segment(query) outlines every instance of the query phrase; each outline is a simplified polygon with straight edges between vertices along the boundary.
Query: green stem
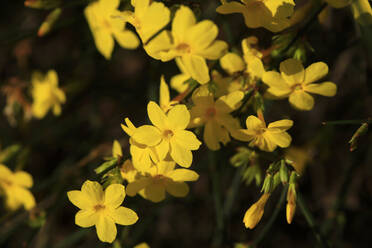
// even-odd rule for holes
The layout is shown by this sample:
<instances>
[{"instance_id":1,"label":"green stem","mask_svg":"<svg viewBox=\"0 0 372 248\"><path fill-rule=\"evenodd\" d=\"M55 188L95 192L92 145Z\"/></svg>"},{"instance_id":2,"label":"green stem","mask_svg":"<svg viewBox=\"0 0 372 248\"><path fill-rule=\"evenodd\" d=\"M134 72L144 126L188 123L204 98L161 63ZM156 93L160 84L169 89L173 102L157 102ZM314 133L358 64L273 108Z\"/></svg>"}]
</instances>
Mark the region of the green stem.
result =
<instances>
[{"instance_id":1,"label":"green stem","mask_svg":"<svg viewBox=\"0 0 372 248\"><path fill-rule=\"evenodd\" d=\"M220 183L220 179L216 165L216 153L211 151L208 153L209 161L209 168L211 172L212 180L213 199L214 203L216 218L216 227L213 239L213 246L216 247L222 246L221 245L223 241L224 217L224 213L222 204L221 199Z\"/></svg>"},{"instance_id":2,"label":"green stem","mask_svg":"<svg viewBox=\"0 0 372 248\"><path fill-rule=\"evenodd\" d=\"M285 202L286 196L288 189L288 185L286 185L283 189L279 200L276 205L274 211L271 216L269 220L266 224L262 230L258 235L258 236L252 243L251 247L257 247L264 239L267 234L270 230L272 226L277 218L279 213L283 207Z\"/></svg>"},{"instance_id":3,"label":"green stem","mask_svg":"<svg viewBox=\"0 0 372 248\"><path fill-rule=\"evenodd\" d=\"M233 204L234 201L238 192L240 183L241 181L241 177L244 167L242 166L237 170L236 171L230 187L228 191L224 206L224 214L227 219L230 215L230 214Z\"/></svg>"},{"instance_id":4,"label":"green stem","mask_svg":"<svg viewBox=\"0 0 372 248\"><path fill-rule=\"evenodd\" d=\"M323 247L328 248L329 246L321 234L316 225L313 217L306 204L298 191L297 193L297 202L300 210L304 216L315 237L320 247Z\"/></svg>"},{"instance_id":5,"label":"green stem","mask_svg":"<svg viewBox=\"0 0 372 248\"><path fill-rule=\"evenodd\" d=\"M322 122L322 125L339 125L354 124L359 125L363 123L371 123L372 121L371 117L366 119L354 120L344 120L332 121L328 121Z\"/></svg>"}]
</instances>

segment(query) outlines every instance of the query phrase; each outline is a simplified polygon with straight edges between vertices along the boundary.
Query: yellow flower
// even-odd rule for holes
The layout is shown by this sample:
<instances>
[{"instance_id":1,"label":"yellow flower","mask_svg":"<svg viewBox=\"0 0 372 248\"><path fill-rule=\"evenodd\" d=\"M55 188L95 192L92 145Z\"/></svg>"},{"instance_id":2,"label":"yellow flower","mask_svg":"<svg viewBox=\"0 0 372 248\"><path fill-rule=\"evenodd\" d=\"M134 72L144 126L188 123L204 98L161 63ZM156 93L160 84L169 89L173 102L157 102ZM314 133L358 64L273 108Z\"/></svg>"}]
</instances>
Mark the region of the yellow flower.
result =
<instances>
[{"instance_id":1,"label":"yellow flower","mask_svg":"<svg viewBox=\"0 0 372 248\"><path fill-rule=\"evenodd\" d=\"M222 77L217 71L213 71L212 74L213 79L218 86L216 93L216 96L220 96L238 90L246 91L255 87L257 80L261 79L263 74L265 71L262 61L261 62L262 54L256 49L252 47L258 43L258 38L252 36L242 40L243 59L239 54L233 53L228 53L223 56L220 60L220 64L223 69L231 76L227 77Z\"/></svg>"},{"instance_id":2,"label":"yellow flower","mask_svg":"<svg viewBox=\"0 0 372 248\"><path fill-rule=\"evenodd\" d=\"M180 58L179 63L181 63L186 73L201 84L204 84L210 81L209 70L206 61L206 59L214 60L219 59L227 48L227 43L216 39L218 32L218 28L211 20L205 20L197 23L194 14L191 9L185 6L181 6L177 11L172 22L172 32L164 31L153 39L145 48L149 55L156 59L160 59L165 62L176 58Z\"/></svg>"},{"instance_id":3,"label":"yellow flower","mask_svg":"<svg viewBox=\"0 0 372 248\"><path fill-rule=\"evenodd\" d=\"M232 134L233 137L239 140L248 142L250 140L250 146L257 146L260 150L271 152L275 150L277 146L284 148L289 146L291 142L291 136L285 131L292 127L294 121L286 119L270 123L267 127L264 121L260 119L255 116L251 115L246 120L246 125L247 129L241 129L234 132Z\"/></svg>"},{"instance_id":4,"label":"yellow flower","mask_svg":"<svg viewBox=\"0 0 372 248\"><path fill-rule=\"evenodd\" d=\"M67 194L70 201L76 206L81 209L75 216L75 224L83 228L94 226L96 227L98 238L103 242L112 243L116 237L117 231L115 223L122 225L133 225L138 219L137 214L132 210L128 208L120 206L125 198L125 187L120 184L112 184L107 187L105 191L103 191L102 187L99 183L87 180L82 186L81 191L77 190L69 191Z\"/></svg>"},{"instance_id":5,"label":"yellow flower","mask_svg":"<svg viewBox=\"0 0 372 248\"><path fill-rule=\"evenodd\" d=\"M50 69L45 76L38 72L33 73L32 78L32 85L31 94L33 98L32 110L35 117L40 119L44 117L51 108L53 111L54 115L60 115L61 111L61 104L66 102L66 98L64 93L58 86L58 77L56 71Z\"/></svg>"},{"instance_id":6,"label":"yellow flower","mask_svg":"<svg viewBox=\"0 0 372 248\"><path fill-rule=\"evenodd\" d=\"M140 143L133 138L133 134L135 133L137 129L128 118L125 118L125 121L126 125L122 124L121 125L122 128L130 137L129 141L130 145L130 153L132 157L132 160L134 167L140 171L144 171L151 167L152 164L157 162L159 160L158 156L154 147L151 147Z\"/></svg>"},{"instance_id":7,"label":"yellow flower","mask_svg":"<svg viewBox=\"0 0 372 248\"><path fill-rule=\"evenodd\" d=\"M116 140L114 140L112 149L112 153L113 157L118 158L123 156L122 151L122 149L120 143Z\"/></svg>"},{"instance_id":8,"label":"yellow flower","mask_svg":"<svg viewBox=\"0 0 372 248\"><path fill-rule=\"evenodd\" d=\"M132 0L131 3L134 8L134 12L128 11L121 12L127 21L135 27L137 32L141 39L144 44L154 35L165 26L169 23L170 19L170 12L168 8L162 3L149 0Z\"/></svg>"},{"instance_id":9,"label":"yellow flower","mask_svg":"<svg viewBox=\"0 0 372 248\"><path fill-rule=\"evenodd\" d=\"M184 167L189 167L192 162L192 154L191 150L197 150L201 144L201 143L192 132L184 130L188 125L190 121L190 114L185 105L175 105L166 115L164 112L155 102L150 101L147 107L149 118L153 125L144 125L136 129L132 136L136 142L152 147L155 147L159 160L163 160L169 152L170 157L178 164Z\"/></svg>"},{"instance_id":10,"label":"yellow flower","mask_svg":"<svg viewBox=\"0 0 372 248\"><path fill-rule=\"evenodd\" d=\"M178 101L171 101L170 96L169 88L167 84L164 79L164 78L163 74L161 77L160 88L160 92L159 103L161 108L165 113L169 111L174 105L178 103Z\"/></svg>"},{"instance_id":11,"label":"yellow flower","mask_svg":"<svg viewBox=\"0 0 372 248\"><path fill-rule=\"evenodd\" d=\"M278 32L288 27L289 25L289 20L288 18L292 15L295 4L293 0L241 0L242 3L235 1L228 2L224 1L222 5L217 8L216 11L221 14L226 14L239 13L243 14L246 26L250 28L256 28L263 27L273 32Z\"/></svg>"},{"instance_id":12,"label":"yellow flower","mask_svg":"<svg viewBox=\"0 0 372 248\"><path fill-rule=\"evenodd\" d=\"M266 72L263 76L263 82L269 86L268 93L276 97L283 98L289 97L289 102L296 108L300 110L311 110L314 105L314 98L309 94L307 92L330 97L336 95L337 87L333 82L325 82L318 84L314 84L314 83L328 74L328 67L325 63L321 62L314 63L305 69L303 67L300 61L295 59L288 59L280 63L280 73L273 71Z\"/></svg>"},{"instance_id":13,"label":"yellow flower","mask_svg":"<svg viewBox=\"0 0 372 248\"><path fill-rule=\"evenodd\" d=\"M184 197L189 193L189 188L185 181L196 181L199 176L196 172L188 169L175 169L176 162L172 161L162 161L157 164L149 169L144 175L139 177L134 181L129 183L127 187L127 194L132 197L138 193L145 198L153 202L159 202L165 199L165 192L167 192L173 196L178 197Z\"/></svg>"},{"instance_id":14,"label":"yellow flower","mask_svg":"<svg viewBox=\"0 0 372 248\"><path fill-rule=\"evenodd\" d=\"M192 96L192 98L194 105L190 111L191 115L191 122L189 127L194 127L202 125L205 125L203 139L209 149L214 150L220 149L219 141L226 145L230 141L229 132L238 128L240 128L238 120L235 119L229 114L233 111L240 107L244 94L239 90L218 98L215 102L213 94L210 93L207 86L201 86L196 90Z\"/></svg>"},{"instance_id":15,"label":"yellow flower","mask_svg":"<svg viewBox=\"0 0 372 248\"><path fill-rule=\"evenodd\" d=\"M244 223L246 228L248 228L253 229L258 223L261 219L263 215L265 205L270 195L266 193L261 196L261 198L248 209L245 214L243 220Z\"/></svg>"},{"instance_id":16,"label":"yellow flower","mask_svg":"<svg viewBox=\"0 0 372 248\"><path fill-rule=\"evenodd\" d=\"M22 206L27 210L32 209L35 205L35 200L33 194L29 190L33 184L33 180L30 174L26 172L22 171L18 171L14 173L10 170L4 165L0 164L0 194L4 194L6 198L5 203L6 207L11 210L15 210Z\"/></svg>"},{"instance_id":17,"label":"yellow flower","mask_svg":"<svg viewBox=\"0 0 372 248\"><path fill-rule=\"evenodd\" d=\"M84 12L91 30L93 34L94 41L98 50L106 59L110 59L114 46L114 37L122 48L133 49L138 48L139 41L135 34L131 31L125 29L126 23L118 17L122 14L117 9L121 0L100 0L91 3L86 7Z\"/></svg>"}]
</instances>

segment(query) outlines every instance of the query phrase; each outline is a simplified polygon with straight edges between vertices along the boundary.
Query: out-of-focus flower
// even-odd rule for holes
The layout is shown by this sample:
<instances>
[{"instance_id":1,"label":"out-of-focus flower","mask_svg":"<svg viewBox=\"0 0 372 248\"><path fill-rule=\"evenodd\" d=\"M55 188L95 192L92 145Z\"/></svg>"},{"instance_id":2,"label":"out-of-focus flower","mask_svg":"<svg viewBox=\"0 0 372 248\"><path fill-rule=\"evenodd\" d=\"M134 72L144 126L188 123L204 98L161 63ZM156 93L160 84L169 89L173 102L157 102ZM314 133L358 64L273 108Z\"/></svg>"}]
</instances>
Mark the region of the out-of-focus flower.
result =
<instances>
[{"instance_id":1,"label":"out-of-focus flower","mask_svg":"<svg viewBox=\"0 0 372 248\"><path fill-rule=\"evenodd\" d=\"M32 88L31 92L33 99L32 110L35 117L40 119L44 117L51 108L54 114L55 115L60 115L61 111L61 104L65 103L66 99L65 94L58 86L58 77L56 71L50 69L45 76L38 72L34 72L32 76Z\"/></svg>"},{"instance_id":2,"label":"out-of-focus flower","mask_svg":"<svg viewBox=\"0 0 372 248\"><path fill-rule=\"evenodd\" d=\"M331 7L336 8L342 8L347 6L351 4L352 1L353 3L353 0L325 0Z\"/></svg>"},{"instance_id":3,"label":"out-of-focus flower","mask_svg":"<svg viewBox=\"0 0 372 248\"><path fill-rule=\"evenodd\" d=\"M162 3L149 0L131 0L131 3L134 8L134 12L130 11L125 11L121 13L127 21L134 26L141 39L144 44L154 35L165 26L169 23L170 19L170 12L168 8Z\"/></svg>"},{"instance_id":4,"label":"out-of-focus flower","mask_svg":"<svg viewBox=\"0 0 372 248\"><path fill-rule=\"evenodd\" d=\"M314 98L308 93L312 93L331 97L335 95L338 87L332 82L325 82L318 84L314 83L328 74L328 65L322 62L313 63L305 69L300 61L295 59L288 59L280 63L280 73L273 71L265 72L263 76L263 82L269 86L268 93L275 96L275 97L284 98L288 97L291 105L300 110L311 110L314 105Z\"/></svg>"},{"instance_id":5,"label":"out-of-focus flower","mask_svg":"<svg viewBox=\"0 0 372 248\"><path fill-rule=\"evenodd\" d=\"M246 212L243 219L246 229L247 228L253 229L258 223L261 219L264 213L264 208L266 203L269 198L270 194L263 194L258 201L251 206Z\"/></svg>"},{"instance_id":6,"label":"out-of-focus flower","mask_svg":"<svg viewBox=\"0 0 372 248\"><path fill-rule=\"evenodd\" d=\"M172 161L162 161L157 164L153 166L141 176L138 176L134 181L129 183L127 187L127 194L132 197L138 193L146 199L155 202L159 202L165 199L165 192L167 192L173 196L178 197L184 197L188 194L189 190L188 185L184 182L189 181L195 181L200 177L197 173L191 170L187 169L175 169L176 162Z\"/></svg>"},{"instance_id":7,"label":"out-of-focus flower","mask_svg":"<svg viewBox=\"0 0 372 248\"><path fill-rule=\"evenodd\" d=\"M226 50L228 46L226 42L216 39L218 32L218 28L211 20L205 20L197 23L194 14L191 9L185 6L181 6L177 11L172 22L172 32L164 31L153 39L145 48L149 55L156 59L160 59L165 62L176 58L180 58L179 63L181 63L186 73L201 84L204 84L210 81L209 70L205 59L215 60L220 58Z\"/></svg>"},{"instance_id":8,"label":"out-of-focus flower","mask_svg":"<svg viewBox=\"0 0 372 248\"><path fill-rule=\"evenodd\" d=\"M138 47L139 41L136 35L131 31L125 29L126 22L122 20L120 11L117 9L121 0L100 0L91 3L86 7L84 12L93 35L96 46L98 50L106 59L110 59L114 46L114 39L124 48L130 49L134 49Z\"/></svg>"},{"instance_id":9,"label":"out-of-focus flower","mask_svg":"<svg viewBox=\"0 0 372 248\"><path fill-rule=\"evenodd\" d=\"M35 201L34 197L28 188L31 188L33 184L32 176L28 173L23 171L17 171L13 173L9 168L4 165L0 164L0 194L3 194L5 197L5 206L11 210L15 210L22 206L27 210L32 209L35 205Z\"/></svg>"},{"instance_id":10,"label":"out-of-focus flower","mask_svg":"<svg viewBox=\"0 0 372 248\"><path fill-rule=\"evenodd\" d=\"M150 101L147 108L149 118L153 125L144 125L136 129L136 130L133 134L133 139L140 143L151 147L155 147L159 160L163 160L169 152L170 157L178 164L183 167L189 167L192 162L192 150L197 150L201 144L201 143L194 134L190 131L185 130L190 121L190 114L185 105L175 105L166 115L164 112L155 102Z\"/></svg>"},{"instance_id":11,"label":"out-of-focus flower","mask_svg":"<svg viewBox=\"0 0 372 248\"><path fill-rule=\"evenodd\" d=\"M285 131L292 127L294 121L285 119L283 120L277 121L270 123L267 127L265 122L255 116L251 115L246 120L246 125L247 129L240 129L232 132L232 136L237 139L243 141L250 142L249 146L257 146L260 150L271 152L275 150L277 146L284 148L289 146L292 140L290 135Z\"/></svg>"},{"instance_id":12,"label":"out-of-focus flower","mask_svg":"<svg viewBox=\"0 0 372 248\"><path fill-rule=\"evenodd\" d=\"M372 25L372 9L370 4L368 0L353 0L351 4L351 8L354 19L361 25L364 26L368 26Z\"/></svg>"},{"instance_id":13,"label":"out-of-focus flower","mask_svg":"<svg viewBox=\"0 0 372 248\"><path fill-rule=\"evenodd\" d=\"M230 140L229 133L236 129L240 128L239 121L232 117L230 113L240 107L244 94L240 91L236 91L219 98L215 101L212 93L210 93L207 86L201 86L196 90L192 96L192 100L194 104L190 111L191 115L191 121L188 127L195 127L205 125L203 139L209 149L214 150L220 149L220 143L227 144Z\"/></svg>"},{"instance_id":14,"label":"out-of-focus flower","mask_svg":"<svg viewBox=\"0 0 372 248\"><path fill-rule=\"evenodd\" d=\"M99 183L87 180L82 186L81 191L77 190L69 191L67 194L70 201L76 206L81 209L75 216L75 224L83 228L94 226L96 227L98 238L103 242L111 243L115 240L117 233L116 224L123 225L131 225L137 222L138 218L137 214L132 210L128 208L120 206L125 198L125 187L120 184L112 184L107 187L105 191L103 191L102 187Z\"/></svg>"},{"instance_id":15,"label":"out-of-focus flower","mask_svg":"<svg viewBox=\"0 0 372 248\"><path fill-rule=\"evenodd\" d=\"M222 1L222 5L217 8L216 11L221 14L226 14L239 13L243 14L246 26L250 28L256 28L263 27L273 32L278 32L288 27L289 25L289 20L288 18L292 15L295 4L293 0L271 0L267 1L257 0L241 0L241 3L237 1L233 1L229 2L225 1Z\"/></svg>"},{"instance_id":16,"label":"out-of-focus flower","mask_svg":"<svg viewBox=\"0 0 372 248\"><path fill-rule=\"evenodd\" d=\"M293 166L297 173L301 175L303 172L305 168L307 163L311 158L311 153L309 149L307 148L305 148L295 147L292 146L285 150L285 158L291 161L291 165Z\"/></svg>"},{"instance_id":17,"label":"out-of-focus flower","mask_svg":"<svg viewBox=\"0 0 372 248\"><path fill-rule=\"evenodd\" d=\"M185 82L191 78L191 76L187 73L185 68L184 68L182 63L180 60L180 58L176 58L175 60L177 65L181 72L181 73L176 75L171 78L171 82L170 83L172 88L176 90L180 93L185 92L188 88L189 86Z\"/></svg>"},{"instance_id":18,"label":"out-of-focus flower","mask_svg":"<svg viewBox=\"0 0 372 248\"><path fill-rule=\"evenodd\" d=\"M143 242L143 243L138 244L135 246L133 247L136 248L150 248L150 247L147 243Z\"/></svg>"}]
</instances>

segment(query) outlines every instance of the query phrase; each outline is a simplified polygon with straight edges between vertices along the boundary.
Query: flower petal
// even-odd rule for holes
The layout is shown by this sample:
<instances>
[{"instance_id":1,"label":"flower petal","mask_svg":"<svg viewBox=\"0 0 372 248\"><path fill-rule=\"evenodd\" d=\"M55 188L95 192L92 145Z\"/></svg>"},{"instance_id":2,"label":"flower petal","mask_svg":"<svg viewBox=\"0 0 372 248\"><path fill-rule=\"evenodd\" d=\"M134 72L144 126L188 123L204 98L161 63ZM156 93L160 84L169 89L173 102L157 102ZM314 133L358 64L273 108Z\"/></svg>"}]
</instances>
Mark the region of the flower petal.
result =
<instances>
[{"instance_id":1,"label":"flower petal","mask_svg":"<svg viewBox=\"0 0 372 248\"><path fill-rule=\"evenodd\" d=\"M264 133L265 136L277 145L283 148L288 147L290 144L292 140L291 136L286 132L271 132L269 131Z\"/></svg>"},{"instance_id":2,"label":"flower petal","mask_svg":"<svg viewBox=\"0 0 372 248\"><path fill-rule=\"evenodd\" d=\"M33 183L33 181L32 177L29 173L22 171L18 171L13 174L13 179L14 183L15 183L21 186L28 188L32 187Z\"/></svg>"},{"instance_id":3,"label":"flower petal","mask_svg":"<svg viewBox=\"0 0 372 248\"><path fill-rule=\"evenodd\" d=\"M318 62L312 64L305 69L305 76L304 83L307 84L314 82L324 77L328 74L328 65L323 62Z\"/></svg>"},{"instance_id":4,"label":"flower petal","mask_svg":"<svg viewBox=\"0 0 372 248\"><path fill-rule=\"evenodd\" d=\"M222 5L218 7L217 7L216 11L221 14L227 14L238 13L242 13L246 7L244 5L240 3L235 1L230 1L232 2L226 2Z\"/></svg>"},{"instance_id":5,"label":"flower petal","mask_svg":"<svg viewBox=\"0 0 372 248\"><path fill-rule=\"evenodd\" d=\"M178 197L185 197L189 192L189 187L186 183L182 182L169 182L166 186L166 191L173 196Z\"/></svg>"},{"instance_id":6,"label":"flower petal","mask_svg":"<svg viewBox=\"0 0 372 248\"><path fill-rule=\"evenodd\" d=\"M303 67L301 62L299 60L290 58L280 63L280 68L281 74L285 81L291 86L296 85L294 84L299 84L303 83L305 75L305 71Z\"/></svg>"},{"instance_id":7,"label":"flower petal","mask_svg":"<svg viewBox=\"0 0 372 248\"><path fill-rule=\"evenodd\" d=\"M314 100L312 96L302 90L295 90L294 92L290 94L289 98L289 102L296 108L300 110L310 110L313 108L314 104Z\"/></svg>"},{"instance_id":8,"label":"flower petal","mask_svg":"<svg viewBox=\"0 0 372 248\"><path fill-rule=\"evenodd\" d=\"M198 180L199 176L196 172L188 169L176 169L167 174L168 177L175 181L181 182L188 181L194 181Z\"/></svg>"},{"instance_id":9,"label":"flower petal","mask_svg":"<svg viewBox=\"0 0 372 248\"><path fill-rule=\"evenodd\" d=\"M219 136L221 135L219 131L223 132L223 131L217 122L213 120L210 121L207 121L205 125L203 137L205 143L210 150L218 150L221 148L220 147L219 140L220 142Z\"/></svg>"},{"instance_id":10,"label":"flower petal","mask_svg":"<svg viewBox=\"0 0 372 248\"><path fill-rule=\"evenodd\" d=\"M309 84L305 86L304 85L304 90L307 92L318 94L324 96L326 96L331 97L335 95L337 91L337 85L332 82L323 82L325 83L315 84Z\"/></svg>"},{"instance_id":11,"label":"flower petal","mask_svg":"<svg viewBox=\"0 0 372 248\"><path fill-rule=\"evenodd\" d=\"M144 144L148 146L154 146L158 144L161 140L161 134L158 128L155 127L150 125L144 125L142 126L137 128L133 134L132 138L137 142L141 144Z\"/></svg>"},{"instance_id":12,"label":"flower petal","mask_svg":"<svg viewBox=\"0 0 372 248\"><path fill-rule=\"evenodd\" d=\"M215 40L210 46L202 50L200 50L196 53L199 55L207 59L212 60L216 60L222 57L225 52L226 52L228 48L228 44L224 41L220 40Z\"/></svg>"},{"instance_id":13,"label":"flower petal","mask_svg":"<svg viewBox=\"0 0 372 248\"><path fill-rule=\"evenodd\" d=\"M170 154L173 160L178 164L183 167L185 167L187 168L191 166L192 160L192 152L178 143L177 139L171 139L170 142L171 145Z\"/></svg>"},{"instance_id":14,"label":"flower petal","mask_svg":"<svg viewBox=\"0 0 372 248\"><path fill-rule=\"evenodd\" d=\"M241 57L235 53L230 53L232 52L225 54L220 60L220 64L223 69L230 74L232 74L236 72L239 72L244 70L246 66L245 63Z\"/></svg>"},{"instance_id":15,"label":"flower petal","mask_svg":"<svg viewBox=\"0 0 372 248\"><path fill-rule=\"evenodd\" d=\"M139 45L139 40L135 34L131 31L127 30L123 30L125 31L115 32L113 33L114 37L121 47L128 49L136 49Z\"/></svg>"},{"instance_id":16,"label":"flower petal","mask_svg":"<svg viewBox=\"0 0 372 248\"><path fill-rule=\"evenodd\" d=\"M100 215L96 224L96 229L98 237L102 242L106 242L111 243L115 240L117 233L116 225L115 224L114 220L110 217L102 215Z\"/></svg>"},{"instance_id":17,"label":"flower petal","mask_svg":"<svg viewBox=\"0 0 372 248\"><path fill-rule=\"evenodd\" d=\"M190 76L201 84L204 84L210 81L209 70L205 60L203 57L195 55L183 55L181 59L183 65Z\"/></svg>"},{"instance_id":18,"label":"flower petal","mask_svg":"<svg viewBox=\"0 0 372 248\"><path fill-rule=\"evenodd\" d=\"M175 132L174 137L173 135L172 139L175 139L178 144L180 144L189 150L196 150L200 148L201 143L197 138L195 134L190 131L182 130L178 130L180 131Z\"/></svg>"},{"instance_id":19,"label":"flower petal","mask_svg":"<svg viewBox=\"0 0 372 248\"><path fill-rule=\"evenodd\" d=\"M165 199L165 189L162 185L158 184L151 184L146 187L144 191L145 198L153 202L159 202Z\"/></svg>"},{"instance_id":20,"label":"flower petal","mask_svg":"<svg viewBox=\"0 0 372 248\"><path fill-rule=\"evenodd\" d=\"M282 77L280 73L273 71L269 71L264 73L263 74L262 79L264 83L268 85L270 87L269 90L271 94L278 97L285 96L291 92L291 88L290 87L287 83Z\"/></svg>"},{"instance_id":21,"label":"flower petal","mask_svg":"<svg viewBox=\"0 0 372 248\"><path fill-rule=\"evenodd\" d=\"M134 181L135 182L130 182L127 186L126 191L127 195L131 196L135 196L138 192L146 187L151 183L151 179L147 178L141 178Z\"/></svg>"},{"instance_id":22,"label":"flower petal","mask_svg":"<svg viewBox=\"0 0 372 248\"><path fill-rule=\"evenodd\" d=\"M172 32L174 36L174 38L180 40L184 40L186 36L188 33L188 29L194 25L195 25L196 21L194 14L189 7L184 6L182 5L176 12L174 18L172 22Z\"/></svg>"},{"instance_id":23,"label":"flower petal","mask_svg":"<svg viewBox=\"0 0 372 248\"><path fill-rule=\"evenodd\" d=\"M246 126L248 130L254 130L260 128L265 127L264 123L258 118L256 116L252 115L248 117L247 116L246 122Z\"/></svg>"},{"instance_id":24,"label":"flower petal","mask_svg":"<svg viewBox=\"0 0 372 248\"><path fill-rule=\"evenodd\" d=\"M116 208L120 206L124 200L125 196L125 188L123 185L119 184L112 184L108 186L105 191L105 203L103 204L110 206L114 208Z\"/></svg>"},{"instance_id":25,"label":"flower petal","mask_svg":"<svg viewBox=\"0 0 372 248\"><path fill-rule=\"evenodd\" d=\"M194 49L195 47L196 52L201 51L202 51L211 45L211 44L216 38L218 33L218 29L217 27L212 21L208 20L204 20L191 27L188 31L187 38L187 42L191 44Z\"/></svg>"},{"instance_id":26,"label":"flower petal","mask_svg":"<svg viewBox=\"0 0 372 248\"><path fill-rule=\"evenodd\" d=\"M277 128L283 131L285 131L292 127L293 125L293 121L291 120L283 119L285 120L276 121L269 124L268 126L269 130L271 128Z\"/></svg>"},{"instance_id":27,"label":"flower petal","mask_svg":"<svg viewBox=\"0 0 372 248\"><path fill-rule=\"evenodd\" d=\"M75 216L75 224L81 227L87 228L88 227L94 226L98 221L99 215L92 209L90 210L79 210Z\"/></svg>"},{"instance_id":28,"label":"flower petal","mask_svg":"<svg viewBox=\"0 0 372 248\"><path fill-rule=\"evenodd\" d=\"M225 95L221 97L216 101L215 105L218 110L218 112L227 113L229 113L239 108L241 104L241 101L244 97L244 93L241 91L236 91L226 95Z\"/></svg>"},{"instance_id":29,"label":"flower petal","mask_svg":"<svg viewBox=\"0 0 372 248\"><path fill-rule=\"evenodd\" d=\"M71 203L72 203L77 207L81 209L89 209L93 207L94 203L87 194L81 191L77 190L75 190L67 192L67 195Z\"/></svg>"},{"instance_id":30,"label":"flower petal","mask_svg":"<svg viewBox=\"0 0 372 248\"><path fill-rule=\"evenodd\" d=\"M128 208L124 207L120 207L115 209L110 212L110 216L111 216L115 223L122 225L131 225L137 222L138 218L138 215L132 210Z\"/></svg>"},{"instance_id":31,"label":"flower petal","mask_svg":"<svg viewBox=\"0 0 372 248\"><path fill-rule=\"evenodd\" d=\"M168 123L170 128L176 130L182 130L186 128L190 121L190 114L186 106L187 105L180 104L175 106L168 112Z\"/></svg>"},{"instance_id":32,"label":"flower petal","mask_svg":"<svg viewBox=\"0 0 372 248\"><path fill-rule=\"evenodd\" d=\"M86 194L87 196L93 204L99 203L103 202L104 198L104 193L102 187L98 182L88 180L84 182L81 189L82 193Z\"/></svg>"},{"instance_id":33,"label":"flower petal","mask_svg":"<svg viewBox=\"0 0 372 248\"><path fill-rule=\"evenodd\" d=\"M148 114L149 118L153 125L157 127L162 130L166 128L167 128L167 118L164 112L160 107L159 105L152 101L150 101L147 107Z\"/></svg>"}]
</instances>

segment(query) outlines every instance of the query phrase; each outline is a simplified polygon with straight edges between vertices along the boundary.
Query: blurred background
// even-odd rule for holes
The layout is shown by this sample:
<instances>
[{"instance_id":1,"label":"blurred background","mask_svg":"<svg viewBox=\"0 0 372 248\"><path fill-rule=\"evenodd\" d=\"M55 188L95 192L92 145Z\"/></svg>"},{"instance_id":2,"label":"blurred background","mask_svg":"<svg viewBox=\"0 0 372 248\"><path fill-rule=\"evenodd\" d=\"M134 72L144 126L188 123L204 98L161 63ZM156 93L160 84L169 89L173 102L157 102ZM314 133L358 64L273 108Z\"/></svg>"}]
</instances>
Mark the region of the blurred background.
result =
<instances>
[{"instance_id":1,"label":"blurred background","mask_svg":"<svg viewBox=\"0 0 372 248\"><path fill-rule=\"evenodd\" d=\"M179 72L174 62L163 63L150 58L141 47L135 50L126 50L116 45L110 62L97 52L90 29L83 14L84 8L89 1L62 1L63 11L51 32L43 37L37 37L37 30L50 11L25 7L23 1L4 1L0 10L0 110L0 151L12 145L18 145L15 154L6 163L11 169L20 168L32 174L34 181L32 191L37 201L37 208L29 214L22 210L10 213L0 206L0 247L54 247L113 247L98 241L94 228L81 228L75 225L73 218L78 209L68 201L66 191L80 188L85 179L100 180L93 170L111 153L112 140L118 139L128 157L128 137L119 126L128 116L137 127L147 122L146 104L150 100L158 100L160 76L164 74L167 82ZM295 111L286 100L274 101L267 100L265 118L269 122L285 117L294 120L295 125L289 131L293 139L292 145L305 151L307 162L298 190L314 216L316 227L336 247L370 247L372 226L372 141L370 132L360 138L357 149L350 153L348 141L360 125L321 125L325 121L364 119L372 116L372 96L370 43L365 42L365 31L355 24L349 9L332 9L322 23L315 20L301 37L301 42L309 42L315 52L307 51L306 66L318 61L325 61L331 69L327 79L337 84L338 92L334 98L316 97L314 110L307 112ZM268 201L263 218L254 230L246 229L242 221L245 211L260 197L259 188L253 184L248 186L236 176L238 169L232 166L229 161L239 143L232 142L218 152L210 152L204 145L196 153L192 168L200 174L199 181L190 184L191 191L186 198L167 197L166 201L156 204L139 197L126 197L124 205L135 210L141 219L131 227L118 226L118 239L122 247L129 247L145 241L152 247L234 247L235 243L248 244L260 235L272 215L281 193L279 188ZM220 29L219 38L228 41L230 47L239 50L242 39L255 34L263 51L271 46L272 33L263 29L247 29L241 15L218 15L214 9L220 4L218 0L196 1L169 1L165 5L182 4L189 5L200 18L214 20ZM37 69L45 73L51 69L55 69L59 77L59 86L65 91L67 100L62 107L62 114L57 117L50 113L41 120L24 118L32 101L30 91L31 73ZM302 214L298 210L291 225L286 222L284 207L258 247L316 247L316 239ZM238 187L231 209L221 222L215 215L236 183ZM264 169L269 161L261 161Z\"/></svg>"}]
</instances>

